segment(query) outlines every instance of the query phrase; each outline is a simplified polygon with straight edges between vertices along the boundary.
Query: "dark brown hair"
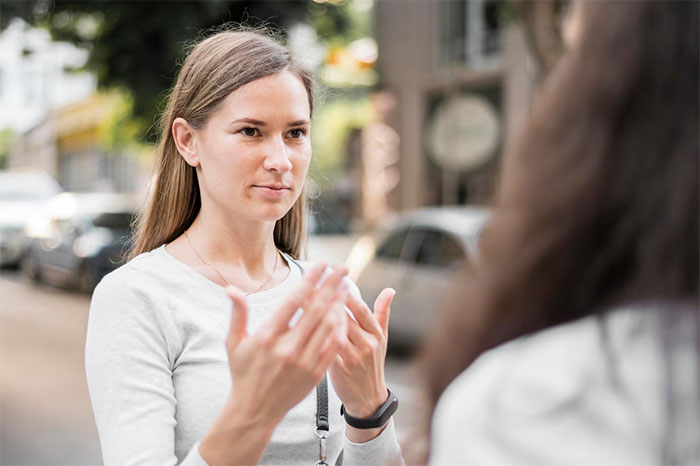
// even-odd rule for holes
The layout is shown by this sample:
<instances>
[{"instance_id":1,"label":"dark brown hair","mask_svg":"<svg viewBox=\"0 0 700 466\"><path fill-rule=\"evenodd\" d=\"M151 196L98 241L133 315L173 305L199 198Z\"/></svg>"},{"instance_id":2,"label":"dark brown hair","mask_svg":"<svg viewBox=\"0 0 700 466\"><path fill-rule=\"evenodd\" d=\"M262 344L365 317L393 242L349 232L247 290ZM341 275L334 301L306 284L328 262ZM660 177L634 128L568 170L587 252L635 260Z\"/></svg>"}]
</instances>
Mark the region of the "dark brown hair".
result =
<instances>
[{"instance_id":1,"label":"dark brown hair","mask_svg":"<svg viewBox=\"0 0 700 466\"><path fill-rule=\"evenodd\" d=\"M421 357L430 400L435 403L447 385L483 351L513 338L625 304L680 301L690 303L692 312L698 313L700 216L699 195L699 71L698 2L587 2L583 10L583 39L564 55L542 89L530 120L514 149L506 155L493 217L482 238L478 264L458 276L444 318L439 322Z\"/></svg>"},{"instance_id":2,"label":"dark brown hair","mask_svg":"<svg viewBox=\"0 0 700 466\"><path fill-rule=\"evenodd\" d=\"M191 126L198 129L204 127L210 117L229 94L240 87L262 77L288 70L298 75L304 85L308 95L310 110L313 111L313 81L310 74L293 61L287 49L264 30L239 30L219 32L199 42L192 48L180 70L161 119L161 136L157 151L158 157L154 186L147 209L137 218L134 244L130 253L131 257L151 250L178 237L192 224L200 209L201 201L195 168L187 164L177 151L171 130L174 120L179 117L186 119ZM295 258L299 257L305 233L305 192L300 197L286 214L275 223L274 240L277 247Z\"/></svg>"}]
</instances>

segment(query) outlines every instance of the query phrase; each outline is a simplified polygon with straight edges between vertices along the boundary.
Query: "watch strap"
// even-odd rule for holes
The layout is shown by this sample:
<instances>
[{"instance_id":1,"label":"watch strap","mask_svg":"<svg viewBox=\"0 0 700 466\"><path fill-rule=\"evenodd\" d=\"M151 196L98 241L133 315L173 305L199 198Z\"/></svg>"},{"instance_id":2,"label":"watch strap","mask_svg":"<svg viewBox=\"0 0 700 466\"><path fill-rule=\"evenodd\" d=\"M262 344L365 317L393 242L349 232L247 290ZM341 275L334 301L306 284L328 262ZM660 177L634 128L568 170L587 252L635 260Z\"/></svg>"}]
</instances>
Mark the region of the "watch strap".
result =
<instances>
[{"instance_id":1,"label":"watch strap","mask_svg":"<svg viewBox=\"0 0 700 466\"><path fill-rule=\"evenodd\" d=\"M387 400L370 416L365 418L360 418L354 417L345 411L344 405L341 404L340 413L344 417L347 424L358 429L371 429L380 427L387 423L398 408L398 398L387 388L388 396Z\"/></svg>"}]
</instances>

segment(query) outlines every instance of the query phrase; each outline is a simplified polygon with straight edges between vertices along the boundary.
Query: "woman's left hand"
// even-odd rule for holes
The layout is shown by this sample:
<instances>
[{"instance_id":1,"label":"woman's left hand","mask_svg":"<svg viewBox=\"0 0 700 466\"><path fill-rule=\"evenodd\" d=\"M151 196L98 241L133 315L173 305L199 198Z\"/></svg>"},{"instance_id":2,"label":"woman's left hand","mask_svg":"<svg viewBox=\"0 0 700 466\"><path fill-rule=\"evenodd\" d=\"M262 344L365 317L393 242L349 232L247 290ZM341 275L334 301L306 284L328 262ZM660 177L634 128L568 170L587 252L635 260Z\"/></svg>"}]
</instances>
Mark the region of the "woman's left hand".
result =
<instances>
[{"instance_id":1,"label":"woman's left hand","mask_svg":"<svg viewBox=\"0 0 700 466\"><path fill-rule=\"evenodd\" d=\"M390 311L390 306L395 294L393 289L385 288L374 302L374 314L363 301L352 293L348 294L346 305L355 317L356 321L346 314L348 319L347 340L340 351L334 364L328 371L335 391L343 403L347 413L354 417L363 418L371 416L386 400L388 395L385 380L384 369L388 335L388 326ZM346 433L351 441L367 441L380 433L382 428L360 431L347 426Z\"/></svg>"}]
</instances>

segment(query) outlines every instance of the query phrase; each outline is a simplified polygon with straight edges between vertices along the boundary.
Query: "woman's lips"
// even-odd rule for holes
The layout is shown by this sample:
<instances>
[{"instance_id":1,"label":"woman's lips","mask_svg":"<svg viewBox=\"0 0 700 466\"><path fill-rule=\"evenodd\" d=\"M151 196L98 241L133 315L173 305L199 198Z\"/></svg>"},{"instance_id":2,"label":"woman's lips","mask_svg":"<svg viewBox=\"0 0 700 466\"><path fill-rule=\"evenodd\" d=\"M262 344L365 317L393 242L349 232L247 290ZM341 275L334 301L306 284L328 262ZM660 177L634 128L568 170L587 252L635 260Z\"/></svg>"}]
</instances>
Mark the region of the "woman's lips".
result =
<instances>
[{"instance_id":1,"label":"woman's lips","mask_svg":"<svg viewBox=\"0 0 700 466\"><path fill-rule=\"evenodd\" d=\"M267 197L277 198L282 196L290 190L290 188L286 186L280 185L253 185L254 188L260 193Z\"/></svg>"}]
</instances>

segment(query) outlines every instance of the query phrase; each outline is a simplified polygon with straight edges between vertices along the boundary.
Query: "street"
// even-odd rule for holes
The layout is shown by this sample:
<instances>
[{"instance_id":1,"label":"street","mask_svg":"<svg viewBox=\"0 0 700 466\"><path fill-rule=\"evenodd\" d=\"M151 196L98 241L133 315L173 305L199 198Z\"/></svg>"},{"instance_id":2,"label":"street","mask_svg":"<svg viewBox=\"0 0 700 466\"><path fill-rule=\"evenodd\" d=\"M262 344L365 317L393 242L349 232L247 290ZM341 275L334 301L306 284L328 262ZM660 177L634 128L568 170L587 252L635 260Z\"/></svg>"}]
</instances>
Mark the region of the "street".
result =
<instances>
[{"instance_id":1,"label":"street","mask_svg":"<svg viewBox=\"0 0 700 466\"><path fill-rule=\"evenodd\" d=\"M38 464L85 465L101 463L97 434L93 422L84 373L84 340L89 302L88 296L67 293L56 288L30 286L15 272L4 272L0 281L0 398L1 428L0 461L3 465Z\"/></svg>"},{"instance_id":2,"label":"street","mask_svg":"<svg viewBox=\"0 0 700 466\"><path fill-rule=\"evenodd\" d=\"M45 285L33 286L16 271L2 270L0 274L0 465L92 465L101 463L99 444L90 406L84 371L84 341L89 305L89 297ZM406 360L390 359L387 364L387 383L400 399L403 407L397 413L396 422L399 438L403 437L413 416L408 404L413 387L409 364Z\"/></svg>"}]
</instances>

